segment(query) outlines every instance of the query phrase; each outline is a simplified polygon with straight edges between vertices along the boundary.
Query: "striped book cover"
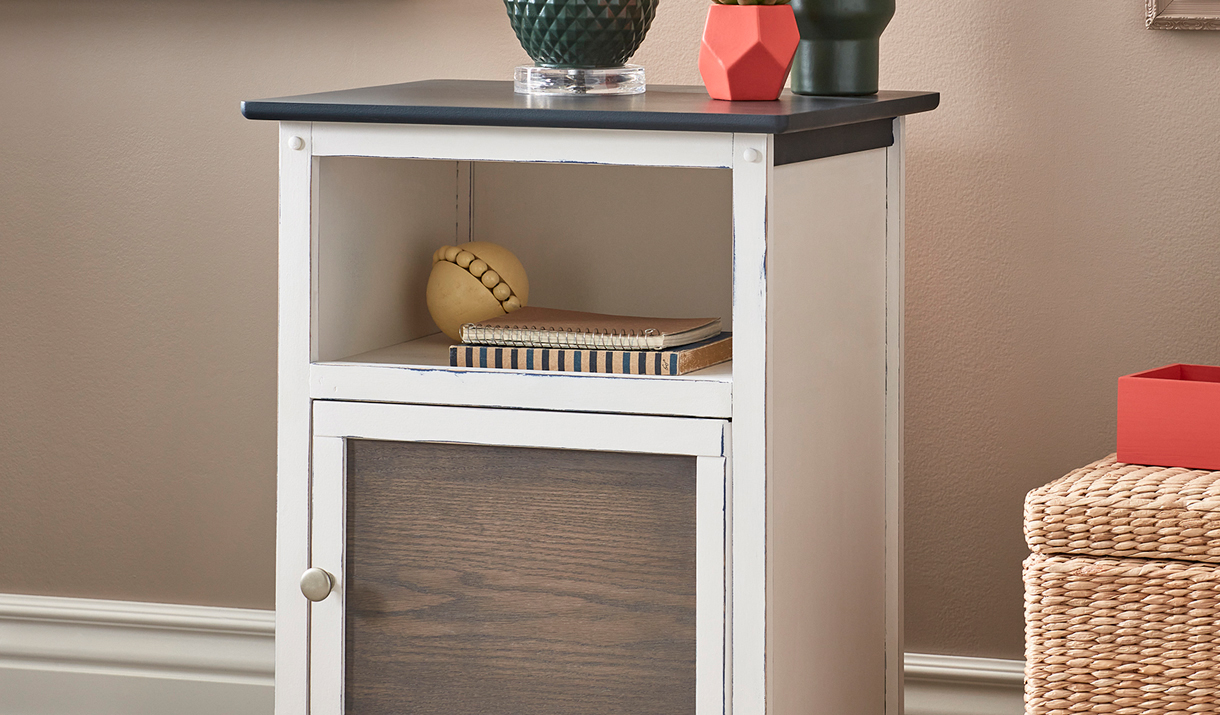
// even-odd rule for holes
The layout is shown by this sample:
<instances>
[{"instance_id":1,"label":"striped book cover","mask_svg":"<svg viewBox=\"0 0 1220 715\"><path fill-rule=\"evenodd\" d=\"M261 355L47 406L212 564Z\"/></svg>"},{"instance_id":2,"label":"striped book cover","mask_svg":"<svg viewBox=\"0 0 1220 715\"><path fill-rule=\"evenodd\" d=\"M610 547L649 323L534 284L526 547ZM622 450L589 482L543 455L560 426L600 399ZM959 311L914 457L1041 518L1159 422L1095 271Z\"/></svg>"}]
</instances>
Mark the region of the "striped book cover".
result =
<instances>
[{"instance_id":1,"label":"striped book cover","mask_svg":"<svg viewBox=\"0 0 1220 715\"><path fill-rule=\"evenodd\" d=\"M450 346L450 366L523 370L642 375L681 375L730 360L732 355L731 333L721 332L718 336L670 350L608 350L508 347L463 344Z\"/></svg>"}]
</instances>

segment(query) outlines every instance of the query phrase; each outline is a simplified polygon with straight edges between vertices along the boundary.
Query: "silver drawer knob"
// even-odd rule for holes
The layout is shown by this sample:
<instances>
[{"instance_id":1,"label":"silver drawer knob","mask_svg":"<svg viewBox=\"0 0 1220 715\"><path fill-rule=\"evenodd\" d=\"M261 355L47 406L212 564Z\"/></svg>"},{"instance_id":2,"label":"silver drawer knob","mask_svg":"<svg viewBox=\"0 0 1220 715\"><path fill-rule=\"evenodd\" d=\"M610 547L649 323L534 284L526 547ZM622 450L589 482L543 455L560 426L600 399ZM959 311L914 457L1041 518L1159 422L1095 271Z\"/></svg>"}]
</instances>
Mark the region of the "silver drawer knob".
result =
<instances>
[{"instance_id":1,"label":"silver drawer knob","mask_svg":"<svg viewBox=\"0 0 1220 715\"><path fill-rule=\"evenodd\" d=\"M306 598L314 602L323 601L331 592L334 585L334 578L326 571L317 567L306 570L303 574L300 581L301 591Z\"/></svg>"}]
</instances>

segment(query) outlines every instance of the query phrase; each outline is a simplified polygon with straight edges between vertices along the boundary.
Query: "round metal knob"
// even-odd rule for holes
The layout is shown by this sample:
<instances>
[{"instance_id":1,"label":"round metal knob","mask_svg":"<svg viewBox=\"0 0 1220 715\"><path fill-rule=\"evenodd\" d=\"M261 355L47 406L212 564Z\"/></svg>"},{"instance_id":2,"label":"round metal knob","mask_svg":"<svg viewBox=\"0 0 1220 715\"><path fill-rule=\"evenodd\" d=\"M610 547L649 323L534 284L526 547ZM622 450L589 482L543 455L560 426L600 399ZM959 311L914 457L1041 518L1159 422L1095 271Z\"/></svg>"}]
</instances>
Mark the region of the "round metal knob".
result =
<instances>
[{"instance_id":1,"label":"round metal knob","mask_svg":"<svg viewBox=\"0 0 1220 715\"><path fill-rule=\"evenodd\" d=\"M316 602L324 600L331 592L334 586L334 577L326 571L316 567L305 570L300 581L300 587L304 596L311 601Z\"/></svg>"}]
</instances>

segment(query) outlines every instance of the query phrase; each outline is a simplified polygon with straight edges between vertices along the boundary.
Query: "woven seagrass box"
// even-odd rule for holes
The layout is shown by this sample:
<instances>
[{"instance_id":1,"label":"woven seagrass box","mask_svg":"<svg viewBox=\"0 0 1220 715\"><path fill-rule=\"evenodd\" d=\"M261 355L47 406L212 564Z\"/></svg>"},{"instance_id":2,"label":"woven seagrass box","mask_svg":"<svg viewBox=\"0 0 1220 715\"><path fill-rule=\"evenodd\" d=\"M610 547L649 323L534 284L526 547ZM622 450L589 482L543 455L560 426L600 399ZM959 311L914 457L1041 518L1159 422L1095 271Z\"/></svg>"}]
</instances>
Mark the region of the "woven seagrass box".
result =
<instances>
[{"instance_id":1,"label":"woven seagrass box","mask_svg":"<svg viewBox=\"0 0 1220 715\"><path fill-rule=\"evenodd\" d=\"M1220 713L1220 472L1123 464L1111 455L1030 492L1025 500L1025 536L1032 554L1024 563L1026 643L1025 703L1027 715L1067 715L1073 713L1112 713L1116 715L1158 715L1172 713Z\"/></svg>"}]
</instances>

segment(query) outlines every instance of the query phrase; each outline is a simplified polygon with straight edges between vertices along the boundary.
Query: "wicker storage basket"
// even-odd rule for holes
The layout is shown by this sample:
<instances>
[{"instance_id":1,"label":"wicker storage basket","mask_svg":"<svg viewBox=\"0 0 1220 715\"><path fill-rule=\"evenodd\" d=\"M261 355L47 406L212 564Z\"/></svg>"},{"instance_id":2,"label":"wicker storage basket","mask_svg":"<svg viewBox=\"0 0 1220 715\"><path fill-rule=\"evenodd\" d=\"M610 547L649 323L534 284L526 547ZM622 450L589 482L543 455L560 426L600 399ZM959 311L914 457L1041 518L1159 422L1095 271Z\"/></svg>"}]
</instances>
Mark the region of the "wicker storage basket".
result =
<instances>
[{"instance_id":1,"label":"wicker storage basket","mask_svg":"<svg viewBox=\"0 0 1220 715\"><path fill-rule=\"evenodd\" d=\"M1220 643L1217 639L1217 619L1220 602L1220 569L1208 565L1161 561L1080 558L1034 555L1025 562L1026 610L1026 711L1028 715L1067 715L1071 713L1113 713L1117 715L1160 715L1170 713L1215 713L1220 711Z\"/></svg>"},{"instance_id":2,"label":"wicker storage basket","mask_svg":"<svg viewBox=\"0 0 1220 715\"><path fill-rule=\"evenodd\" d=\"M1024 529L1027 543L1034 553L1066 553L1133 558L1171 559L1220 563L1220 472L1124 464L1111 455L1030 492L1025 501Z\"/></svg>"},{"instance_id":3,"label":"wicker storage basket","mask_svg":"<svg viewBox=\"0 0 1220 715\"><path fill-rule=\"evenodd\" d=\"M1026 711L1028 715L1067 715L1071 713L1113 713L1117 715L1158 715L1170 713L1220 713L1220 564L1220 517L1220 473L1117 463L1112 455L1029 493L1025 506L1025 533L1033 555L1024 562L1026 633Z\"/></svg>"}]
</instances>

